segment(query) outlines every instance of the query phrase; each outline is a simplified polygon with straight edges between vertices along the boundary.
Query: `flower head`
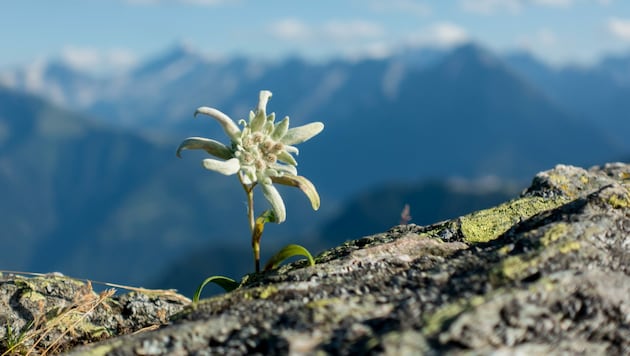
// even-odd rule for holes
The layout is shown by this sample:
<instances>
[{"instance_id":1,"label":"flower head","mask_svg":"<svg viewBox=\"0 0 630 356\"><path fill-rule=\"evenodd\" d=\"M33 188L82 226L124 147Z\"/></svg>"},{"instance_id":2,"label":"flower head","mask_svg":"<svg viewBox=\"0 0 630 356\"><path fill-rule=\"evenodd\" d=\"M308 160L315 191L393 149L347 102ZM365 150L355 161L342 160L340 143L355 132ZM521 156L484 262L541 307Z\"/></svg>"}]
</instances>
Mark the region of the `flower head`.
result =
<instances>
[{"instance_id":1,"label":"flower head","mask_svg":"<svg viewBox=\"0 0 630 356\"><path fill-rule=\"evenodd\" d=\"M311 202L313 209L318 210L320 202L318 194L312 183L304 177L297 175L297 162L292 154L299 154L298 150L294 145L304 142L321 132L324 127L323 123L316 122L289 129L289 116L276 123L274 113L267 115L265 106L272 95L271 91L262 90L259 96L259 101L255 111L250 111L248 121L240 120L236 123L228 116L217 109L206 107L199 107L194 114L204 114L216 119L223 128L230 140L230 145L225 145L215 140L198 137L191 137L184 140L177 149L177 157L184 149L202 149L219 159L203 159L204 168L228 175L238 174L243 184L252 185L260 184L265 197L270 203L277 222L282 223L286 217L286 211L283 200L273 183L298 187L305 193Z\"/></svg>"}]
</instances>

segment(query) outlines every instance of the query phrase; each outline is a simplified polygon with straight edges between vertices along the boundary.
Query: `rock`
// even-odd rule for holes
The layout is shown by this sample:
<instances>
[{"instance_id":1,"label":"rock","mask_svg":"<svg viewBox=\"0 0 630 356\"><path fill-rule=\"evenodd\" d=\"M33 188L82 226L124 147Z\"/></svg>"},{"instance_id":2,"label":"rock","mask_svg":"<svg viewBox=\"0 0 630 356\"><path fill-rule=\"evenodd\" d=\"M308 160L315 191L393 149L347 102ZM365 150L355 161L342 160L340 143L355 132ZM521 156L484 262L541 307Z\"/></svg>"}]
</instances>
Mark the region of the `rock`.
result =
<instances>
[{"instance_id":1,"label":"rock","mask_svg":"<svg viewBox=\"0 0 630 356\"><path fill-rule=\"evenodd\" d=\"M384 233L349 242L320 254L314 267L298 262L264 274L247 276L239 289L186 307L172 318L169 324L156 330L116 337L72 350L70 354L115 355L254 354L381 353L392 355L417 354L583 354L630 354L630 164L614 163L588 170L562 165L537 175L528 189L518 198L493 208L429 226L400 225Z\"/></svg>"},{"instance_id":2,"label":"rock","mask_svg":"<svg viewBox=\"0 0 630 356\"><path fill-rule=\"evenodd\" d=\"M79 345L153 328L167 324L169 317L180 311L190 300L171 291L139 290L120 295L114 295L115 289L104 290L98 294L93 290L90 282L85 282L54 273L27 278L21 275L8 274L0 276L0 319L3 326L0 330L0 352L11 354L39 354L56 353Z\"/></svg>"}]
</instances>

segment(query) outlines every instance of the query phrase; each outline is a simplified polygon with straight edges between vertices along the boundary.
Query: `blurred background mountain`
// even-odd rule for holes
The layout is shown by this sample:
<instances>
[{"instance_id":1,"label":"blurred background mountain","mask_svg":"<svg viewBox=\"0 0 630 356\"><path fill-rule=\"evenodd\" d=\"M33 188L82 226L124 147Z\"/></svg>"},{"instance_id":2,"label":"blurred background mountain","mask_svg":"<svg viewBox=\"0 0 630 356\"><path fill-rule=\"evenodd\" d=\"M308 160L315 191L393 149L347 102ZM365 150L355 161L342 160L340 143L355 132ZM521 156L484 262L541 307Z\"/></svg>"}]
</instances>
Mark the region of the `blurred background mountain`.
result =
<instances>
[{"instance_id":1,"label":"blurred background mountain","mask_svg":"<svg viewBox=\"0 0 630 356\"><path fill-rule=\"evenodd\" d=\"M314 253L347 240L383 231L399 223L405 205L410 206L411 223L428 224L488 207L518 195L535 173L560 163L584 166L630 159L630 54L605 56L590 65L554 66L524 51L500 54L477 42L463 41L452 47L406 47L380 57L351 58L339 57L316 61L296 55L270 61L247 55L210 58L188 43L178 43L136 64L131 70L96 75L59 58L0 70L0 252L1 270L59 271L72 276L158 288L176 288L189 295L203 278L213 273L238 277L252 270L244 195L237 181L202 169L200 152L185 152L180 160L173 153L182 138L195 135L227 141L219 125L207 117L191 118L195 108L204 105L218 108L235 118L244 118L254 106L261 88L274 92L267 110L291 117L292 126L318 120L327 124L323 133L300 147L300 173L313 181L322 196L322 209L314 213L300 191L281 189L289 209L286 224L268 226L261 246L265 256L288 242L301 243ZM264 209L265 199L257 198L258 209Z\"/></svg>"}]
</instances>

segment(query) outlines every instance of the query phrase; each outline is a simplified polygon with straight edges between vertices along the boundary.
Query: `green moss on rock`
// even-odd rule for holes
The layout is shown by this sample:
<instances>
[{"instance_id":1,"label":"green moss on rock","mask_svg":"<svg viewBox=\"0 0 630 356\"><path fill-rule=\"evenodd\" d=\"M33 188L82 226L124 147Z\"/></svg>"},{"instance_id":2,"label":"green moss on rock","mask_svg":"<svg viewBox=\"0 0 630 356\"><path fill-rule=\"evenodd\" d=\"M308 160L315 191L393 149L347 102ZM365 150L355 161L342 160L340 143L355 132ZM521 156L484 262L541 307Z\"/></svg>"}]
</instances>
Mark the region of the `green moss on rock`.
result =
<instances>
[{"instance_id":1,"label":"green moss on rock","mask_svg":"<svg viewBox=\"0 0 630 356\"><path fill-rule=\"evenodd\" d=\"M563 197L547 198L533 196L529 196L513 200L493 208L483 210L464 216L460 218L461 226L461 231L464 236L464 241L471 243L487 242L497 238L517 223L539 213L556 208L569 200Z\"/></svg>"}]
</instances>

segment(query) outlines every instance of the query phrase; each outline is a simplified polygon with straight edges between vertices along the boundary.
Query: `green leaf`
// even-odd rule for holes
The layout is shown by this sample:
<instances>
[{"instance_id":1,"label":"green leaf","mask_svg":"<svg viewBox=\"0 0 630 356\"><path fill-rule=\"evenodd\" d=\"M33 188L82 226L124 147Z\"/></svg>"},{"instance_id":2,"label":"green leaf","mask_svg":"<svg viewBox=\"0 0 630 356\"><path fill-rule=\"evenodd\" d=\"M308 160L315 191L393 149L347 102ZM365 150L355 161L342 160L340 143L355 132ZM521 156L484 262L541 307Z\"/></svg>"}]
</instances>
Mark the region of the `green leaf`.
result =
<instances>
[{"instance_id":1,"label":"green leaf","mask_svg":"<svg viewBox=\"0 0 630 356\"><path fill-rule=\"evenodd\" d=\"M283 262L287 259L294 256L304 256L308 259L310 267L311 266L315 265L314 259L307 249L299 245L293 244L289 244L276 253L266 264L264 270L266 271L271 270L276 268Z\"/></svg>"},{"instance_id":2,"label":"green leaf","mask_svg":"<svg viewBox=\"0 0 630 356\"><path fill-rule=\"evenodd\" d=\"M253 240L260 241L262 234L264 230L264 225L268 222L275 222L276 218L273 210L265 210L255 221L255 225L253 235Z\"/></svg>"},{"instance_id":3,"label":"green leaf","mask_svg":"<svg viewBox=\"0 0 630 356\"><path fill-rule=\"evenodd\" d=\"M193 297L193 304L199 301L201 293L204 287L209 283L214 283L218 285L223 288L227 292L231 292L239 287L239 283L230 278L222 276L213 276L206 278L203 283L199 285Z\"/></svg>"},{"instance_id":4,"label":"green leaf","mask_svg":"<svg viewBox=\"0 0 630 356\"><path fill-rule=\"evenodd\" d=\"M262 213L261 213L259 217L256 218L256 222L257 226L258 224L263 225L268 222L275 222L276 218L275 214L273 210L267 210Z\"/></svg>"}]
</instances>

